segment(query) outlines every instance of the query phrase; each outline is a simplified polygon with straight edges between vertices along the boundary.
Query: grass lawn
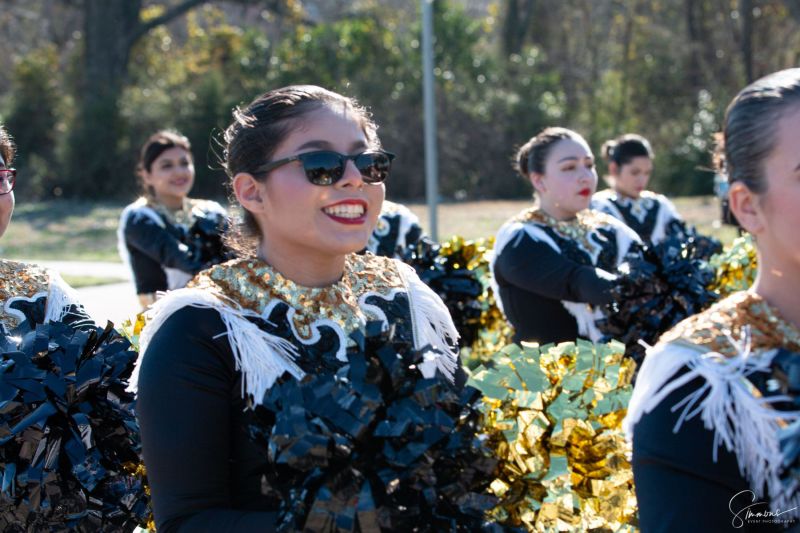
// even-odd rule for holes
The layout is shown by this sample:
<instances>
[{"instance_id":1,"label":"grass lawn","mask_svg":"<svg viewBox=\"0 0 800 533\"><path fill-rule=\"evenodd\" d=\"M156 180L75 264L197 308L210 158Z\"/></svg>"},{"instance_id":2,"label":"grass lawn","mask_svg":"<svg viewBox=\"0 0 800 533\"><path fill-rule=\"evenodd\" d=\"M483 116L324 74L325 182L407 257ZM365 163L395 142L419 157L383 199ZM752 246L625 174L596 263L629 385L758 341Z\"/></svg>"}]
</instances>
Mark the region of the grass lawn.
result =
<instances>
[{"instance_id":1,"label":"grass lawn","mask_svg":"<svg viewBox=\"0 0 800 533\"><path fill-rule=\"evenodd\" d=\"M119 261L116 246L116 230L119 216L125 203L98 203L74 201L50 201L37 203L20 203L15 210L11 224L0 242L0 256L9 259L21 258L46 260ZM492 236L504 221L530 205L530 200L514 201L485 201L442 204L438 209L439 239L445 239L456 234L469 239ZM688 197L675 199L675 205L688 222L697 226L702 233L713 235L728 244L736 235L735 229L719 224L719 205L714 197ZM428 228L427 206L423 202L408 205L420 218L424 228ZM117 280L105 280L110 283Z\"/></svg>"},{"instance_id":2,"label":"grass lawn","mask_svg":"<svg viewBox=\"0 0 800 533\"><path fill-rule=\"evenodd\" d=\"M50 260L120 261L116 248L116 231L119 216L125 204L118 204L72 201L54 201L27 203L23 201L19 203L15 209L11 223L0 243L0 256L11 259L20 258Z\"/></svg>"},{"instance_id":3,"label":"grass lawn","mask_svg":"<svg viewBox=\"0 0 800 533\"><path fill-rule=\"evenodd\" d=\"M531 205L531 200L519 201L486 201L442 204L438 212L439 239L443 240L455 234L470 239L493 236L502 223ZM730 243L738 234L734 227L719 224L720 211L719 204L715 197L708 197L682 197L673 200L678 210L688 223L696 226L699 232L716 237L726 244ZM429 228L427 204L408 204L409 208L419 217L423 228Z\"/></svg>"}]
</instances>

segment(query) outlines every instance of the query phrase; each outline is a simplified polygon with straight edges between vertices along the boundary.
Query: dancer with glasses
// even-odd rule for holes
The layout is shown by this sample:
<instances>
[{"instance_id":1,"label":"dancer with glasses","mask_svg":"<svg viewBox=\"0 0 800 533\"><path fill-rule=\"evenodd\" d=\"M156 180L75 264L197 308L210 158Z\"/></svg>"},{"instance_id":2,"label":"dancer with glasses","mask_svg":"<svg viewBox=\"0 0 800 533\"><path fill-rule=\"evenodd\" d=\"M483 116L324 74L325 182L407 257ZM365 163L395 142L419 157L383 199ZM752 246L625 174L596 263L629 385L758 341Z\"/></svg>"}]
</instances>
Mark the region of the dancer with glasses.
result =
<instances>
[{"instance_id":1,"label":"dancer with glasses","mask_svg":"<svg viewBox=\"0 0 800 533\"><path fill-rule=\"evenodd\" d=\"M731 295L705 311L686 320L662 336L658 344L649 350L640 371L624 424L633 444L633 465L642 531L769 531L797 525L800 518L800 493L798 489L800 430L798 415L800 378L800 212L796 209L800 196L800 68L770 74L743 89L729 105L718 141L717 168L728 177L730 209L743 228L753 235L758 254L758 276L751 289Z\"/></svg>"},{"instance_id":2,"label":"dancer with glasses","mask_svg":"<svg viewBox=\"0 0 800 533\"><path fill-rule=\"evenodd\" d=\"M140 461L138 428L133 412L133 395L125 392L137 356L128 342L115 333L111 324L98 329L78 300L76 292L56 273L36 265L0 259L0 400L4 406L0 414L0 427L4 427L0 447L0 469L3 473L1 531L67 530L72 531L132 531L147 520L147 498L140 478L126 469ZM15 147L9 134L0 123L0 237L7 230L15 203L14 188L18 173L12 168Z\"/></svg>"},{"instance_id":3,"label":"dancer with glasses","mask_svg":"<svg viewBox=\"0 0 800 533\"><path fill-rule=\"evenodd\" d=\"M162 130L152 135L142 147L137 169L144 196L128 206L122 212L118 229L118 248L121 258L131 269L141 306L145 308L154 302L158 292L183 287L198 271L228 259L228 255L222 243L222 236L227 226L226 210L215 201L188 198L188 194L194 184L195 174L190 145L187 138L174 131Z\"/></svg>"},{"instance_id":4,"label":"dancer with glasses","mask_svg":"<svg viewBox=\"0 0 800 533\"><path fill-rule=\"evenodd\" d=\"M537 341L541 343L571 341L579 337L597 341L601 336L595 321L603 316L597 305L608 303L615 276L611 274L629 253L638 253L639 238L633 230L609 215L588 208L597 185L594 156L585 140L576 132L563 128L546 128L520 148L517 155L519 173L533 185L536 197L535 205L509 220L498 231L491 265L494 290L503 311L515 330L514 341Z\"/></svg>"},{"instance_id":5,"label":"dancer with glasses","mask_svg":"<svg viewBox=\"0 0 800 533\"><path fill-rule=\"evenodd\" d=\"M642 136L634 134L625 134L616 139L607 141L603 145L601 151L608 164L608 174L605 179L611 188L596 193L592 200L592 208L606 213L622 221L636 232L643 241L656 244L664 240L667 236L674 235L683 238L685 227L681 218L674 206L665 196L646 190L652 173L654 156L650 143Z\"/></svg>"},{"instance_id":6,"label":"dancer with glasses","mask_svg":"<svg viewBox=\"0 0 800 533\"><path fill-rule=\"evenodd\" d=\"M36 325L51 321L66 321L78 327L94 327L93 322L79 302L75 291L65 283L58 274L35 265L0 259L0 301L2 308L0 315L0 327L7 333L35 329ZM11 167L15 154L15 146L9 134L0 123L0 238L4 234L10 222L15 205L14 187L16 183L17 171Z\"/></svg>"},{"instance_id":7,"label":"dancer with glasses","mask_svg":"<svg viewBox=\"0 0 800 533\"><path fill-rule=\"evenodd\" d=\"M243 209L243 218L235 236L241 258L214 267L198 275L185 289L173 291L155 303L141 338L137 407L144 444L144 454L158 531L222 530L267 531L274 527L280 502L274 495L291 483L247 436L248 412L259 405L273 387L309 376L331 376L360 350L357 340L371 321L413 349L428 349L418 377L440 376L448 383L465 379L454 347L458 335L442 301L420 281L411 268L391 258L357 254L366 246L384 202L384 182L389 176L394 155L382 149L372 119L354 100L315 86L291 86L268 92L234 113L234 120L225 133L225 165L234 195ZM411 429L418 423L408 419Z\"/></svg>"}]
</instances>

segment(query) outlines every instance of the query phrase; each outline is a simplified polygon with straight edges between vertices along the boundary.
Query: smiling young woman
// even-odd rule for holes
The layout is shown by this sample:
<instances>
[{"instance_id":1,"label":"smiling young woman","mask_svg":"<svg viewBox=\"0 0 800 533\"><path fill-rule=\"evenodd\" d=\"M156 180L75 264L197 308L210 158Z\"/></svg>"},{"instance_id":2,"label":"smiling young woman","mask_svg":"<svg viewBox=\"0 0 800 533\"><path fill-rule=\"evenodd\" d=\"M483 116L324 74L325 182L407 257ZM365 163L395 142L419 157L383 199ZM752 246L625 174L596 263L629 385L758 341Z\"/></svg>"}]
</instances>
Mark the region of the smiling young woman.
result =
<instances>
[{"instance_id":1,"label":"smiling young woman","mask_svg":"<svg viewBox=\"0 0 800 533\"><path fill-rule=\"evenodd\" d=\"M649 143L645 138L635 134L627 134L604 143L601 151L608 164L608 174L605 178L611 188L596 193L593 198L592 207L617 218L636 231L643 241L657 244L670 235L683 235L684 225L674 205L664 196L647 190L653 168L654 153Z\"/></svg>"},{"instance_id":2,"label":"smiling young woman","mask_svg":"<svg viewBox=\"0 0 800 533\"><path fill-rule=\"evenodd\" d=\"M730 208L743 228L753 235L758 254L759 273L752 289L732 295L667 332L647 354L639 375L624 424L633 444L633 464L642 531L724 531L733 527L741 531L779 530L800 520L800 494L798 487L800 428L797 416L800 387L800 218L797 208L800 195L800 69L789 69L766 76L743 89L728 106L718 148L718 171L728 176Z\"/></svg>"},{"instance_id":3,"label":"smiling young woman","mask_svg":"<svg viewBox=\"0 0 800 533\"><path fill-rule=\"evenodd\" d=\"M454 348L458 335L442 301L422 283L411 268L390 258L358 254L367 244L384 200L384 181L389 176L393 155L381 149L375 126L366 111L351 99L315 86L291 86L267 92L236 113L226 133L225 163L234 195L243 208L243 220L234 239L243 257L217 266L199 275L184 289L173 291L155 304L142 337L137 410L142 429L144 456L152 491L155 516L159 531L215 530L272 531L279 506L262 475L277 472L246 434L247 410L258 405L280 377L299 380L306 376L333 374L361 349L354 339L364 333L367 323L376 321L397 340L428 351L417 378L439 376L450 382L462 383L464 377Z\"/></svg>"},{"instance_id":4,"label":"smiling young woman","mask_svg":"<svg viewBox=\"0 0 800 533\"><path fill-rule=\"evenodd\" d=\"M227 226L225 209L215 201L192 199L187 196L194 183L195 173L188 139L175 131L163 130L152 135L142 147L137 169L144 196L128 206L122 212L118 229L118 250L123 260L131 269L142 308L154 303L157 292L181 288L199 271L222 261L227 257L222 247L221 236Z\"/></svg>"},{"instance_id":5,"label":"smiling young woman","mask_svg":"<svg viewBox=\"0 0 800 533\"><path fill-rule=\"evenodd\" d=\"M534 187L537 203L502 226L498 232L491 265L495 290L505 314L515 329L514 341L537 341L541 343L567 341L582 337L597 341L601 335L594 323L601 315L594 306L611 301L610 290L615 276L611 274L629 253L637 253L639 240L635 233L621 222L606 214L588 209L597 185L594 157L586 142L579 134L564 128L548 128L529 140L517 153L518 171Z\"/></svg>"}]
</instances>

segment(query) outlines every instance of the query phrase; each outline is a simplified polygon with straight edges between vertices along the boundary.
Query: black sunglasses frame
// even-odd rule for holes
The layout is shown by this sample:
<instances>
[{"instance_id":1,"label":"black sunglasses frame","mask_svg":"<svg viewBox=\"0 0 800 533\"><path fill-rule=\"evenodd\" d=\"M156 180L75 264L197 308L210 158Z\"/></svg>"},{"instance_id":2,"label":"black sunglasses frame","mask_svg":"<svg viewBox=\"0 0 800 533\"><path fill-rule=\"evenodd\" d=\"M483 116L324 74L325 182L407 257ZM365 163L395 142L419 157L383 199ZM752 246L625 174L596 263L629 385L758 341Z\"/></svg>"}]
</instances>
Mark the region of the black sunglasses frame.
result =
<instances>
[{"instance_id":1,"label":"black sunglasses frame","mask_svg":"<svg viewBox=\"0 0 800 533\"><path fill-rule=\"evenodd\" d=\"M344 174L347 161L352 160L367 184L376 184L384 182L388 177L395 154L381 150L366 151L359 154L350 155L328 150L323 150L304 153L267 163L258 169L254 174L265 174L275 169L292 162L299 161L303 164L303 168L307 178L312 184L323 186L332 185L341 180ZM338 162L338 166L326 168L314 165L312 158L320 156L320 154L336 156ZM382 176L379 180L373 178L373 170L376 164L374 156L384 156L388 159L385 170L378 170ZM363 165L364 156L370 157L368 165ZM315 175L321 172L324 176ZM362 165L358 165L361 158Z\"/></svg>"},{"instance_id":2,"label":"black sunglasses frame","mask_svg":"<svg viewBox=\"0 0 800 533\"><path fill-rule=\"evenodd\" d=\"M16 175L17 171L13 168L0 168L0 174L2 173L11 174L9 179L10 185L9 190L4 192L0 192L0 196L5 195L11 193L14 189L16 182Z\"/></svg>"}]
</instances>

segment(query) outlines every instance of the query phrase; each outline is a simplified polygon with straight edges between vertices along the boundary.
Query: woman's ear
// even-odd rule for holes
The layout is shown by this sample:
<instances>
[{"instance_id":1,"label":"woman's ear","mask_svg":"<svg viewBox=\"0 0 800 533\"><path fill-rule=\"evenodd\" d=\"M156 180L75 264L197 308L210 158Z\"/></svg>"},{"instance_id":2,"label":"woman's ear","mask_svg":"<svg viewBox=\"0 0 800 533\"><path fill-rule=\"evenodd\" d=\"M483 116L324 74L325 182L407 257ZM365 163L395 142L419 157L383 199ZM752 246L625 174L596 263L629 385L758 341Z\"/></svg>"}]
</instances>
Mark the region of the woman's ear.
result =
<instances>
[{"instance_id":1,"label":"woman's ear","mask_svg":"<svg viewBox=\"0 0 800 533\"><path fill-rule=\"evenodd\" d=\"M263 211L264 207L262 183L255 179L253 175L249 173L242 172L235 175L232 182L233 191L239 203L247 210L254 213Z\"/></svg>"},{"instance_id":2,"label":"woman's ear","mask_svg":"<svg viewBox=\"0 0 800 533\"><path fill-rule=\"evenodd\" d=\"M147 186L151 184L151 174L144 169L145 168L141 168L137 170L138 175L141 181L141 183Z\"/></svg>"},{"instance_id":3,"label":"woman's ear","mask_svg":"<svg viewBox=\"0 0 800 533\"><path fill-rule=\"evenodd\" d=\"M535 172L531 172L529 175L529 179L536 192L542 194L540 193L546 192L547 189L544 178L544 174Z\"/></svg>"},{"instance_id":4,"label":"woman's ear","mask_svg":"<svg viewBox=\"0 0 800 533\"><path fill-rule=\"evenodd\" d=\"M743 229L754 235L761 233L765 228L763 213L761 206L761 197L749 189L744 183L738 181L731 184L728 192L729 208Z\"/></svg>"}]
</instances>

